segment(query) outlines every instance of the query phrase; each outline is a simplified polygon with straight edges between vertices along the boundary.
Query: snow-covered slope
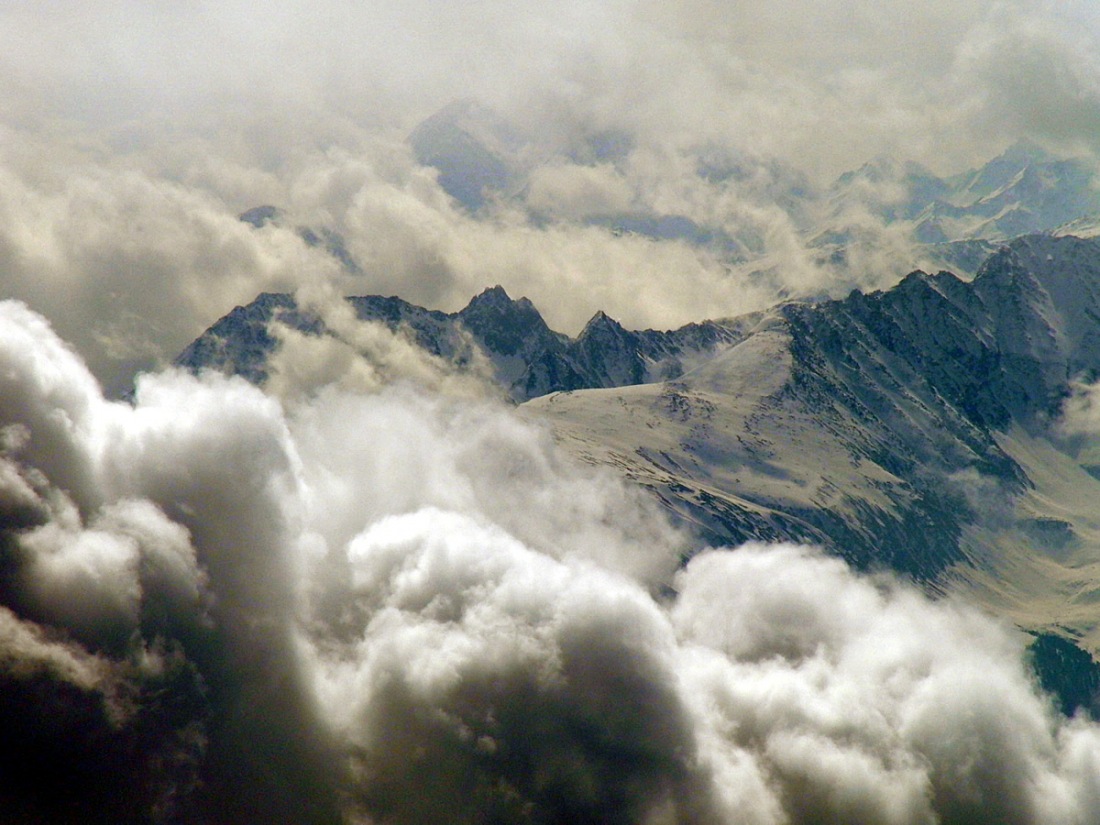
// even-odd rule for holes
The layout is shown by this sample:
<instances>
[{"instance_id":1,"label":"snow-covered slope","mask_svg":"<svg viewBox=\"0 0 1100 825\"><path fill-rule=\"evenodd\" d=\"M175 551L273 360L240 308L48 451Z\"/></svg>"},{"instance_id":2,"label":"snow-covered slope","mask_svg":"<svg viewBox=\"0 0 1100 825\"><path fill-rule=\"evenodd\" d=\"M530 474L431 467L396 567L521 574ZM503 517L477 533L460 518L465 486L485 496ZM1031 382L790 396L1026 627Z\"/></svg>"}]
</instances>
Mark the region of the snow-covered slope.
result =
<instances>
[{"instance_id":1,"label":"snow-covered slope","mask_svg":"<svg viewBox=\"0 0 1100 825\"><path fill-rule=\"evenodd\" d=\"M867 209L887 223L910 221L917 241L934 244L964 239L1007 239L1034 232L1050 230L1071 221L1100 211L1100 192L1094 184L1094 170L1087 161L1055 158L1033 143L1021 141L980 167L943 180L919 165L878 159L840 177L828 192L828 210L823 223L828 232L827 239L834 244L843 233L845 215Z\"/></svg>"},{"instance_id":2,"label":"snow-covered slope","mask_svg":"<svg viewBox=\"0 0 1100 825\"><path fill-rule=\"evenodd\" d=\"M1100 484L1054 427L1072 380L1094 381L1100 373L1100 242L1033 235L1016 241L992 255L971 284L946 273L913 273L894 289L822 304L783 304L759 320L741 341L676 381L626 388L554 394L523 404L523 414L549 424L562 444L584 460L619 468L716 543L785 538L820 543L862 567L902 570L937 590L963 591L1025 627L1079 636L1092 651L1100 650Z\"/></svg>"}]
</instances>

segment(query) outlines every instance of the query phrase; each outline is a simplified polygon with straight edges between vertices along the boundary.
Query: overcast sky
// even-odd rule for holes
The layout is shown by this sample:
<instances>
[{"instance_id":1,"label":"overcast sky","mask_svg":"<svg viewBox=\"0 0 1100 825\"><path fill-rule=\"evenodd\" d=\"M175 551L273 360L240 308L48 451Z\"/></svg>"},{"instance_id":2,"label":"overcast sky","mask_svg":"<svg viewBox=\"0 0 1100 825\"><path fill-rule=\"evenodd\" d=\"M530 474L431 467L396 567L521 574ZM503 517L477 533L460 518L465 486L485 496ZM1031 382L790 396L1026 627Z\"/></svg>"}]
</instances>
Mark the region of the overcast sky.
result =
<instances>
[{"instance_id":1,"label":"overcast sky","mask_svg":"<svg viewBox=\"0 0 1100 825\"><path fill-rule=\"evenodd\" d=\"M900 153L947 170L985 158L1021 134L1075 148L1096 142L1099 96L1097 42L1100 26L1094 4L1081 1L843 2L650 2L639 0L546 4L530 2L397 3L273 2L260 9L243 2L149 4L116 1L95 4L11 2L0 13L5 116L11 123L48 131L101 127L126 133L201 129L228 144L241 141L263 161L299 142L340 143L340 125L408 127L455 97L474 96L514 114L597 120L667 137L729 140L800 162L815 172L835 174L879 152Z\"/></svg>"},{"instance_id":2,"label":"overcast sky","mask_svg":"<svg viewBox=\"0 0 1100 825\"><path fill-rule=\"evenodd\" d=\"M915 2L738 2L619 0L600 2L316 2L181 2L151 5L127 0L93 3L6 2L0 10L0 265L0 288L46 314L110 386L126 382L133 369L167 361L213 320L261 291L325 280L344 293L383 292L451 311L494 282L533 299L555 327L574 334L598 308L632 326L666 326L763 307L776 293L727 272L720 262L682 244L655 245L571 225L532 226L512 213L476 222L447 200L430 171L415 165L404 139L416 124L456 98L479 99L526 133L560 139L610 130L631 136L635 152L619 169L553 166L532 184L531 199L563 212L616 204L676 213L761 239L787 295L828 292L829 277L810 262L789 216L767 201L775 168L794 167L819 185L879 154L921 161L943 175L983 162L1024 136L1058 153L1093 155L1100 133L1100 14L1090 2ZM288 232L256 233L233 224L239 211L264 203L278 204L308 223L341 231L367 275L354 281ZM706 150L761 165L757 191L705 188L684 154ZM858 285L879 286L919 263L888 233L857 276Z\"/></svg>"}]
</instances>

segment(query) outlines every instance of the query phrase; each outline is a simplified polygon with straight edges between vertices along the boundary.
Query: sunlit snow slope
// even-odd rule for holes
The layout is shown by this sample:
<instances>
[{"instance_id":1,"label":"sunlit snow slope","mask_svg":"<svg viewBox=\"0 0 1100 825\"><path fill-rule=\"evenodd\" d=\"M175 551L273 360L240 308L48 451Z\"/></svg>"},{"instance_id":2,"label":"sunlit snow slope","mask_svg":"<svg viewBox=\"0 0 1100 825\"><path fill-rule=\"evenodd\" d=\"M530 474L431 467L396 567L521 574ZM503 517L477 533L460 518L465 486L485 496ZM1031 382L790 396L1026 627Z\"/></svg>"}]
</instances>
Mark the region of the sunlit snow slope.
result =
<instances>
[{"instance_id":1,"label":"sunlit snow slope","mask_svg":"<svg viewBox=\"0 0 1100 825\"><path fill-rule=\"evenodd\" d=\"M815 305L792 303L775 308L741 341L676 381L642 386L554 394L525 403L524 414L549 422L562 444L587 461L612 465L651 490L713 542L737 542L749 537L786 538L821 543L861 567L890 567L926 581L934 589L961 590L1024 626L1080 637L1093 652L1100 648L1100 491L1087 432L1068 428L1061 411L1074 386L1079 393L1100 374L1100 243L1069 237L1030 236L1016 241L992 255L971 284L947 274L914 273L893 289Z\"/></svg>"}]
</instances>

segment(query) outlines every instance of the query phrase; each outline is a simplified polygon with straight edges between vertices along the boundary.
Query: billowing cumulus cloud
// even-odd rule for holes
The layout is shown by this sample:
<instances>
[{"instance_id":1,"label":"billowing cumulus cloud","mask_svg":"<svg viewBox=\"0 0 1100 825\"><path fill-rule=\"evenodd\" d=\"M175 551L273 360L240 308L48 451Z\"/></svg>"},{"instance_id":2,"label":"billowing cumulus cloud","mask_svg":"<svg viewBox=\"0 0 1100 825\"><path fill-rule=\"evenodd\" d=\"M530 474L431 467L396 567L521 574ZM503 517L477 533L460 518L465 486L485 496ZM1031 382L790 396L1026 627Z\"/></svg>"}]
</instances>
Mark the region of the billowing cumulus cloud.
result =
<instances>
[{"instance_id":1,"label":"billowing cumulus cloud","mask_svg":"<svg viewBox=\"0 0 1100 825\"><path fill-rule=\"evenodd\" d=\"M106 401L80 360L25 306L0 304L4 421L0 579L0 683L5 729L19 731L0 748L0 798L25 821L76 822L104 813L125 822L407 822L440 821L761 823L1090 823L1100 815L1100 730L1089 719L1061 719L1026 669L1022 636L957 602L935 602L887 576L867 578L807 547L754 545L701 552L643 499L609 476L573 465L501 402L428 392L405 376L366 392L312 386L278 401L237 379L164 372L140 380L133 405Z\"/></svg>"},{"instance_id":2,"label":"billowing cumulus cloud","mask_svg":"<svg viewBox=\"0 0 1100 825\"><path fill-rule=\"evenodd\" d=\"M1100 108L1100 64L1097 60L1096 41L1100 33L1100 23L1093 8L1073 2L1062 13L1050 14L1054 9L1047 3L1039 14L1016 15L1012 6L998 8L990 17L974 27L961 44L952 71L953 82L960 87L970 87L982 97L969 102L981 126L1026 134L1065 146L1095 148Z\"/></svg>"}]
</instances>

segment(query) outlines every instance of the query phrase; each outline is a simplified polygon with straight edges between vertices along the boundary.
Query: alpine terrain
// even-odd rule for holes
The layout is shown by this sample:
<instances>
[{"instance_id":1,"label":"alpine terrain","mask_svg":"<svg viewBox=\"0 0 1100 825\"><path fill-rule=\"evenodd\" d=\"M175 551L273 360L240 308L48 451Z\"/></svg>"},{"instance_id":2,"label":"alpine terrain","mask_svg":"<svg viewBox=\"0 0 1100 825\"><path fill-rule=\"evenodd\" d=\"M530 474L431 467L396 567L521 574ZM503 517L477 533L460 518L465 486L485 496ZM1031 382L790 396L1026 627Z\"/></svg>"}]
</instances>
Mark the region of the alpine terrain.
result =
<instances>
[{"instance_id":1,"label":"alpine terrain","mask_svg":"<svg viewBox=\"0 0 1100 825\"><path fill-rule=\"evenodd\" d=\"M889 569L904 574L933 592L960 594L1040 636L1035 655L1041 674L1075 671L1074 685L1096 682L1095 666L1079 651L1100 652L1100 455L1086 436L1089 385L1100 377L1100 240L1030 234L996 249L969 282L947 272L913 272L894 288L824 302L789 302L740 318L704 322L668 332L629 331L601 312L574 339L550 330L529 300L513 300L499 287L488 289L455 314L426 310L393 297L349 298L359 318L401 330L426 351L461 364L469 361L474 347L487 357L496 379L524 416L550 427L559 443L584 462L611 466L658 498L668 510L711 545L783 540L821 545L863 570ZM268 358L279 344L272 322L323 335L325 326L287 295L265 294L221 319L182 353L178 363L192 370L214 368L264 383ZM1088 688L1068 708L1094 701Z\"/></svg>"}]
</instances>

